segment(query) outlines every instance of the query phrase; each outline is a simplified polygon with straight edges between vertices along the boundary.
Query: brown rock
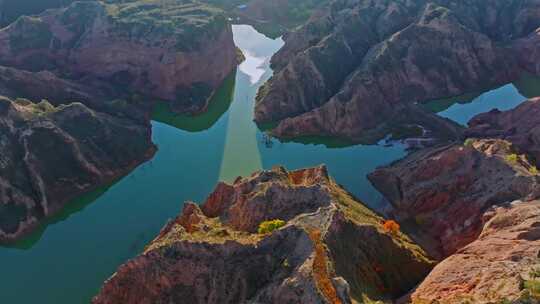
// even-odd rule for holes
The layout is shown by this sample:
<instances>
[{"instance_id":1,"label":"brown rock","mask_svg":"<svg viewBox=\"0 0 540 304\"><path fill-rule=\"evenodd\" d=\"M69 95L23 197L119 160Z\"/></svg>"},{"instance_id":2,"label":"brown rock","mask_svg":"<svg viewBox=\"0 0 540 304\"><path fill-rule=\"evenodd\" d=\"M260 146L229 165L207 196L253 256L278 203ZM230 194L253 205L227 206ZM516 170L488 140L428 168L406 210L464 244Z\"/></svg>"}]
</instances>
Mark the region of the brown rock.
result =
<instances>
[{"instance_id":1,"label":"brown rock","mask_svg":"<svg viewBox=\"0 0 540 304\"><path fill-rule=\"evenodd\" d=\"M538 52L524 52L535 47L537 40L530 38L526 44L523 40L540 26L540 6L537 1L418 1L360 1L333 1L331 8L288 37L285 46L274 58L275 74L259 93L255 111L256 122L280 122L272 134L281 137L291 137L315 135L335 136L360 141L367 137L371 139L384 137L404 107L419 102L456 95L515 80L524 64L540 61L533 56ZM417 118L409 115L407 123L414 123ZM529 68L532 73L537 69Z\"/></svg>"},{"instance_id":2,"label":"brown rock","mask_svg":"<svg viewBox=\"0 0 540 304\"><path fill-rule=\"evenodd\" d=\"M490 218L484 227L478 239L443 261L436 267L411 295L412 303L423 304L500 303L539 303L540 298L531 295L524 282L532 280L530 272L540 267L540 200L529 202L515 202L507 206L498 207L485 216Z\"/></svg>"},{"instance_id":3,"label":"brown rock","mask_svg":"<svg viewBox=\"0 0 540 304\"><path fill-rule=\"evenodd\" d=\"M503 112L496 110L475 116L469 123L470 128L465 131L465 136L472 137L484 138L488 137L493 138L500 138L509 141L517 148L519 153L527 154L534 163L540 161L540 98L535 98L525 102L514 109Z\"/></svg>"},{"instance_id":4,"label":"brown rock","mask_svg":"<svg viewBox=\"0 0 540 304\"><path fill-rule=\"evenodd\" d=\"M237 64L237 55L233 40L231 27L222 14L201 4L154 1L103 2L99 1L83 1L74 3L64 8L48 10L38 16L29 17L23 16L7 27L0 30L0 65L33 71L49 70L64 78L87 81L83 77L103 80L131 91L157 98L174 101L173 110L195 113L205 110L210 96Z\"/></svg>"},{"instance_id":5,"label":"brown rock","mask_svg":"<svg viewBox=\"0 0 540 304\"><path fill-rule=\"evenodd\" d=\"M191 203L185 205L183 213L175 220L169 223L141 255L123 265L105 284L92 303L337 303L361 302L367 298L386 300L399 296L413 286L429 271L431 264L423 251L400 232L390 233L382 228L383 219L358 202L329 178L324 167L287 172L283 167L257 173L247 178L240 178L232 185L220 185L201 208ZM267 234L252 233L260 222L274 219L287 220L286 226Z\"/></svg>"},{"instance_id":6,"label":"brown rock","mask_svg":"<svg viewBox=\"0 0 540 304\"><path fill-rule=\"evenodd\" d=\"M11 241L34 229L41 220L55 214L73 199L82 194L107 184L127 173L154 154L155 147L151 142L151 132L148 123L117 117L94 111L79 103L56 107L45 101L35 104L27 100L19 99L14 101L0 96L0 242Z\"/></svg>"},{"instance_id":7,"label":"brown rock","mask_svg":"<svg viewBox=\"0 0 540 304\"><path fill-rule=\"evenodd\" d=\"M402 222L407 222L419 229L417 234L423 238L429 235L429 240L424 240L425 244L432 244L435 255L448 256L477 238L484 224L482 220L485 210L495 205L519 199L530 200L540 197L540 179L538 173L525 157L515 154L511 143L501 140L483 139L468 142L466 146L457 144L427 149L416 153L386 168L380 168L368 176L370 181L378 188L396 209L391 212Z\"/></svg>"}]
</instances>

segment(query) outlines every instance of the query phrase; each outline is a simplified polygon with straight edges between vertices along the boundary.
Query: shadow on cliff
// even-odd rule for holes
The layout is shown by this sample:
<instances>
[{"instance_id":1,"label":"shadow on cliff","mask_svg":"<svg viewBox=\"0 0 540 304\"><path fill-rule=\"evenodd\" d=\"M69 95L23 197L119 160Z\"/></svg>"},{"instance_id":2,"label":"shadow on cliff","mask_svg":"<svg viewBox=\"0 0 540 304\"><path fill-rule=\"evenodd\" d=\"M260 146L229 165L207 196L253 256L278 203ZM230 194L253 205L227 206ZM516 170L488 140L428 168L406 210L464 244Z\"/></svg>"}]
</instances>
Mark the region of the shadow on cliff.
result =
<instances>
[{"instance_id":1,"label":"shadow on cliff","mask_svg":"<svg viewBox=\"0 0 540 304\"><path fill-rule=\"evenodd\" d=\"M152 113L152 120L166 124L178 129L190 132L199 132L204 131L212 127L228 110L233 100L233 96L236 80L236 68L225 80L221 86L216 91L214 95L211 99L208 106L207 111L199 115L192 116L184 114L177 114L170 111L168 104L162 101L157 102Z\"/></svg>"}]
</instances>

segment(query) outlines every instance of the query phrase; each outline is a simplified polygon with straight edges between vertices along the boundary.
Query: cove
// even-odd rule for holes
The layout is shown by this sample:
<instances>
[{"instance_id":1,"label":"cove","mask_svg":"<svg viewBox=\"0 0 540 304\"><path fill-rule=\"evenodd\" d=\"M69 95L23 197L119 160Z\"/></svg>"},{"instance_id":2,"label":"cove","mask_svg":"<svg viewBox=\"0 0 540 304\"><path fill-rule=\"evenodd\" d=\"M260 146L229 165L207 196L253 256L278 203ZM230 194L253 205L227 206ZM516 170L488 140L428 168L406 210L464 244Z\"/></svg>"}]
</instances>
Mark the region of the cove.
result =
<instances>
[{"instance_id":1,"label":"cove","mask_svg":"<svg viewBox=\"0 0 540 304\"><path fill-rule=\"evenodd\" d=\"M270 57L284 44L280 38L270 39L255 31L251 26L235 25L233 29L235 42L247 58L228 79L217 93L206 114L195 117L171 114L163 104L157 107L153 116L153 140L159 149L154 158L115 183L83 197L69 205L65 212L49 220L39 231L13 246L0 248L0 262L2 274L0 278L0 303L31 303L60 304L88 303L103 283L121 263L141 252L146 244L156 235L167 220L179 213L185 201L202 202L219 181L231 181L240 175L246 176L259 169L268 169L276 165L283 165L291 170L326 163L332 176L362 201L374 208L382 207L381 196L366 179L366 175L379 166L385 165L406 155L405 147L399 144L388 147L381 145L347 145L315 138L301 142L283 142L269 138L253 122L254 101L257 90L272 74L269 64ZM504 102L495 93L489 100ZM462 114L456 114L456 119L469 113L463 109Z\"/></svg>"},{"instance_id":2,"label":"cove","mask_svg":"<svg viewBox=\"0 0 540 304\"><path fill-rule=\"evenodd\" d=\"M462 125L466 126L470 119L479 114L487 112L493 109L497 109L503 111L509 110L514 108L529 98L540 96L540 78L524 74L521 78L512 83L508 84L489 90L476 93L471 93L460 96L444 99L432 101L425 104L425 107L443 117L448 118Z\"/></svg>"}]
</instances>

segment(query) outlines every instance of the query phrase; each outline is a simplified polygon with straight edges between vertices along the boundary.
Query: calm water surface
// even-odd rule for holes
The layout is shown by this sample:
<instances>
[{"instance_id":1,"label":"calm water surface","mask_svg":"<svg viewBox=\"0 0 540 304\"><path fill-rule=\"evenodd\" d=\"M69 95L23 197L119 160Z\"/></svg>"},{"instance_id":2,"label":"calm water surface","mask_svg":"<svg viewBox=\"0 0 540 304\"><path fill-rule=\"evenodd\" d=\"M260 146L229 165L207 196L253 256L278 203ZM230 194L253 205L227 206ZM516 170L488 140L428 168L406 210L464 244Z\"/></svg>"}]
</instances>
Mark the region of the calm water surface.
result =
<instances>
[{"instance_id":1,"label":"calm water surface","mask_svg":"<svg viewBox=\"0 0 540 304\"><path fill-rule=\"evenodd\" d=\"M281 39L268 39L248 26L237 25L233 27L235 41L246 56L246 60L220 89L207 114L197 117L174 116L162 105L156 108L153 124L153 139L159 148L156 156L113 185L90 194L71 204L64 213L52 219L38 232L14 246L0 248L0 303L29 303L61 304L88 303L106 278L110 276L121 263L141 252L147 242L153 238L168 219L175 216L181 209L184 201L203 201L219 180L230 181L240 175L247 175L256 170L280 164L293 169L325 163L335 179L367 204L375 208L379 206L380 196L366 179L366 174L378 167L405 156L404 146L385 147L381 145L365 146L344 146L338 143L313 139L303 143L284 143L266 138L252 121L254 97L259 86L270 77L269 58L284 44ZM490 93L489 103L484 101L452 105L443 101L433 107L448 108L440 114L462 123L474 112L499 103L511 107L525 98L512 87L504 87Z\"/></svg>"}]
</instances>

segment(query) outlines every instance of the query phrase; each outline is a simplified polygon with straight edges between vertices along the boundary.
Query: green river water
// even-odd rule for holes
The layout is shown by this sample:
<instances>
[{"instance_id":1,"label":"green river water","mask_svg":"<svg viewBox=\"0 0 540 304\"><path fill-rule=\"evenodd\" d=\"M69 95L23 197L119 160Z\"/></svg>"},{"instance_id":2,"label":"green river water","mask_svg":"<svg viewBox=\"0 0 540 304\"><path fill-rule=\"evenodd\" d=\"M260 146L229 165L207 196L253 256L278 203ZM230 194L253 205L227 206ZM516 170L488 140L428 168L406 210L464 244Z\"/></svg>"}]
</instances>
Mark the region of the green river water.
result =
<instances>
[{"instance_id":1,"label":"green river water","mask_svg":"<svg viewBox=\"0 0 540 304\"><path fill-rule=\"evenodd\" d=\"M367 182L366 175L378 166L387 164L406 155L405 147L401 145L345 146L338 142L311 141L302 143L268 140L252 121L254 100L258 87L271 76L268 59L284 44L281 39L270 39L258 33L250 26L234 25L234 40L246 56L246 61L226 81L206 114L195 118L171 115L163 105L155 110L153 124L153 139L159 149L154 158L114 184L87 195L69 205L63 213L47 221L38 232L11 247L0 247L0 303L35 304L65 304L88 303L106 278L110 276L121 263L138 254L168 220L178 214L185 200L202 202L220 180L231 181L238 176L251 174L254 170L267 169L279 164L294 169L326 163L333 177L364 202L375 208L380 207L381 195ZM510 108L525 100L524 95L539 95L537 82L524 81L517 86L510 84L484 94L431 103L428 106L461 123L465 123L472 115L498 107L502 109Z\"/></svg>"}]
</instances>

